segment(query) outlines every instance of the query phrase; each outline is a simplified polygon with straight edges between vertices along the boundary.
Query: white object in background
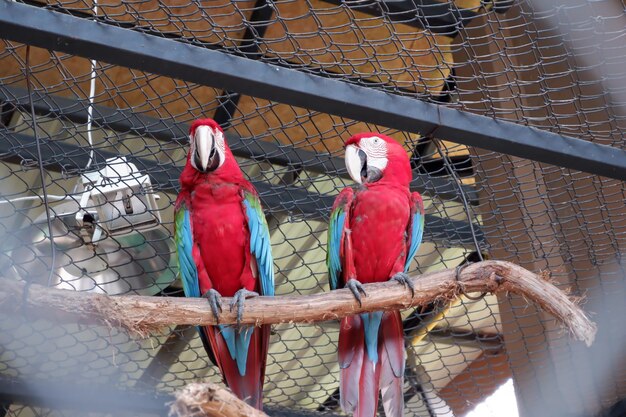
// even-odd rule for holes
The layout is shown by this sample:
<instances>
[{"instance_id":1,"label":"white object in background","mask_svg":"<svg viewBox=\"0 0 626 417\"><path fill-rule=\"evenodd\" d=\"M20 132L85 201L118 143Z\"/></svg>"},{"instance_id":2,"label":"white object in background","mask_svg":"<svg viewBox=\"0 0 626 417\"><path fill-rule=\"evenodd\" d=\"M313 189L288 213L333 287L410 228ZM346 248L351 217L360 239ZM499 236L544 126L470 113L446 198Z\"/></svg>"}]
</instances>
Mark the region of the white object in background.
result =
<instances>
[{"instance_id":1,"label":"white object in background","mask_svg":"<svg viewBox=\"0 0 626 417\"><path fill-rule=\"evenodd\" d=\"M119 235L131 232L151 229L161 224L160 214L156 204L157 196L154 192L148 175L143 175L139 172L134 164L127 162L126 157L107 158L105 168L99 171L84 174L82 180L84 191L79 202L81 209L76 215L77 225L87 231L88 222L93 224L93 232L92 236L82 235L87 242L96 243L106 235Z\"/></svg>"},{"instance_id":2,"label":"white object in background","mask_svg":"<svg viewBox=\"0 0 626 417\"><path fill-rule=\"evenodd\" d=\"M509 379L496 390L496 391L486 398L465 416L468 417L498 417L502 416L511 417L518 417L519 415L515 393L514 389L513 380Z\"/></svg>"},{"instance_id":3,"label":"white object in background","mask_svg":"<svg viewBox=\"0 0 626 417\"><path fill-rule=\"evenodd\" d=\"M4 274L8 276L44 284L39 278L45 277L50 268L55 268L52 284L55 288L102 293L111 295L128 294L154 295L171 284L176 278L176 261L174 245L169 231L162 225L156 202L158 195L154 193L149 176L139 172L136 166L123 157L108 159L103 169L86 173L79 178L76 189L51 207L52 232L48 231L45 213L34 219L31 225L15 232L16 238L8 255L17 260ZM53 265L50 255L50 234L58 251Z\"/></svg>"}]
</instances>

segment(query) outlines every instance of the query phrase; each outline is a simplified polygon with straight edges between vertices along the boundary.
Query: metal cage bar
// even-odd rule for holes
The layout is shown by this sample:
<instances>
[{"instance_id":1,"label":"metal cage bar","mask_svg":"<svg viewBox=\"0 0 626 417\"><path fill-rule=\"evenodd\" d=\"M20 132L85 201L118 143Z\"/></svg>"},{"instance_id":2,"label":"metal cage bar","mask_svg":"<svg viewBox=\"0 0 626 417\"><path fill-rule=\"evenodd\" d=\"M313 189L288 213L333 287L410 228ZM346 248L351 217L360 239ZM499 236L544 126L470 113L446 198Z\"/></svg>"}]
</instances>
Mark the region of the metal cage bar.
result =
<instances>
[{"instance_id":1,"label":"metal cage bar","mask_svg":"<svg viewBox=\"0 0 626 417\"><path fill-rule=\"evenodd\" d=\"M429 132L436 128L439 135L459 143L620 180L626 180L626 151L509 122L497 120L361 86L277 66L106 24L13 2L2 2L0 6L0 36L7 39L167 76L199 84L231 90L244 94L410 132Z\"/></svg>"}]
</instances>

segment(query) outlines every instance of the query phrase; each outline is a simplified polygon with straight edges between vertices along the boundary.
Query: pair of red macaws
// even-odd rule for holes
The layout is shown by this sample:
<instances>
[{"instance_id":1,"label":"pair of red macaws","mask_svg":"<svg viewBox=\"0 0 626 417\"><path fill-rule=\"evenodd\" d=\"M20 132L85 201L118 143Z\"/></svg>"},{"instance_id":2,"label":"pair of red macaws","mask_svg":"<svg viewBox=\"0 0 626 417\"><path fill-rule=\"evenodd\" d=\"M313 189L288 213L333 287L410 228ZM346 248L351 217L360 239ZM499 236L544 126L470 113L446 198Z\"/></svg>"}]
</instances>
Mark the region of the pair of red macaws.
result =
<instances>
[{"instance_id":1,"label":"pair of red macaws","mask_svg":"<svg viewBox=\"0 0 626 417\"><path fill-rule=\"evenodd\" d=\"M221 296L233 297L232 306L241 318L245 299L257 295L274 296L274 275L269 231L257 192L245 178L227 144L221 127L212 119L199 119L190 127L190 148L186 164L180 177L181 190L175 205L175 237L181 277L186 297L206 297L213 312L218 318L221 311ZM346 141L345 161L349 176L360 185L358 189L346 188L337 196L330 216L327 259L331 289L348 287L360 303L361 294L366 295L361 283L395 280L414 291L406 274L421 242L424 222L424 208L420 193L408 191L412 175L408 157L401 145L385 135L373 133L360 133ZM340 369L340 404L344 411L362 417L376 416L380 390L386 415L390 417L403 415L404 338L400 313L395 311L362 314L344 318L341 322L338 346ZM258 409L262 409L262 391L270 331L270 326L218 325L198 329L208 354L213 355L227 384L237 396Z\"/></svg>"}]
</instances>

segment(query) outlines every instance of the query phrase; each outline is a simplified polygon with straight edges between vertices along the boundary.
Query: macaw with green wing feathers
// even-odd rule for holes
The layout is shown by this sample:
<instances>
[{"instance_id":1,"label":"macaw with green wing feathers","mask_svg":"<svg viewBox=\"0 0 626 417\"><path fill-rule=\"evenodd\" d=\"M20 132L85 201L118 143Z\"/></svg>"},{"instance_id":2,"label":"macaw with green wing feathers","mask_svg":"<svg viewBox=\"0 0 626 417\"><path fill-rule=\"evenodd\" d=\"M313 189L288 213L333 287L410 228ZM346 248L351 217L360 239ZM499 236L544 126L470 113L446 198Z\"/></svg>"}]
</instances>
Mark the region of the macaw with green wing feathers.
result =
<instances>
[{"instance_id":1,"label":"macaw with green wing feathers","mask_svg":"<svg viewBox=\"0 0 626 417\"><path fill-rule=\"evenodd\" d=\"M218 319L221 311L221 296L234 297L230 309L236 308L239 321L246 298L261 295L274 296L274 276L269 231L256 190L245 178L226 142L221 127L213 119L201 119L194 122L190 129L190 148L185 166L180 177L181 190L175 204L175 238L181 278L186 297L206 297L213 313ZM226 383L238 397L258 409L262 409L262 394L270 329L270 325L221 325L197 328L208 354L214 357Z\"/></svg>"},{"instance_id":2,"label":"macaw with green wing feathers","mask_svg":"<svg viewBox=\"0 0 626 417\"><path fill-rule=\"evenodd\" d=\"M408 156L402 146L387 136L376 133L363 133L351 137L346 143L345 160L348 173L359 185L356 191L346 187L336 198L329 220L327 261L331 289L348 287L359 302L366 293L361 283L381 282L395 280L413 291L413 286L407 275L411 263L420 245L424 228L424 206L420 193L408 191L412 175ZM379 389L382 395L383 406L387 417L400 417L404 413L403 382L405 356L403 327L399 310L359 314L342 319L339 332L338 353L340 368L340 405L344 411L358 417L373 417L377 414Z\"/></svg>"}]
</instances>

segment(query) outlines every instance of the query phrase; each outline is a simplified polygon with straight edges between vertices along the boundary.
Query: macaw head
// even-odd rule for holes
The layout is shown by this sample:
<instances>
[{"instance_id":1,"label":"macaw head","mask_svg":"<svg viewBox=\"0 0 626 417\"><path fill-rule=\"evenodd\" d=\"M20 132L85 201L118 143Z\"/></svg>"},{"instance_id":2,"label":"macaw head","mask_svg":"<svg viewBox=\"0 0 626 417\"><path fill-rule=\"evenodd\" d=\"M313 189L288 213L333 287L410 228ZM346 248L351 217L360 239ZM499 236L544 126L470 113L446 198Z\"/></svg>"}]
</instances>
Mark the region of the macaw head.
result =
<instances>
[{"instance_id":1,"label":"macaw head","mask_svg":"<svg viewBox=\"0 0 626 417\"><path fill-rule=\"evenodd\" d=\"M353 180L361 184L371 184L379 182L396 183L408 186L412 177L408 155L402 146L390 137L376 133L361 133L351 137L346 143L345 160L348 173Z\"/></svg>"},{"instance_id":2,"label":"macaw head","mask_svg":"<svg viewBox=\"0 0 626 417\"><path fill-rule=\"evenodd\" d=\"M220 126L213 119L197 119L191 126L189 134L190 140L189 161L192 167L201 173L207 173L212 172L218 169L223 165L227 158L226 145L223 132Z\"/></svg>"}]
</instances>

